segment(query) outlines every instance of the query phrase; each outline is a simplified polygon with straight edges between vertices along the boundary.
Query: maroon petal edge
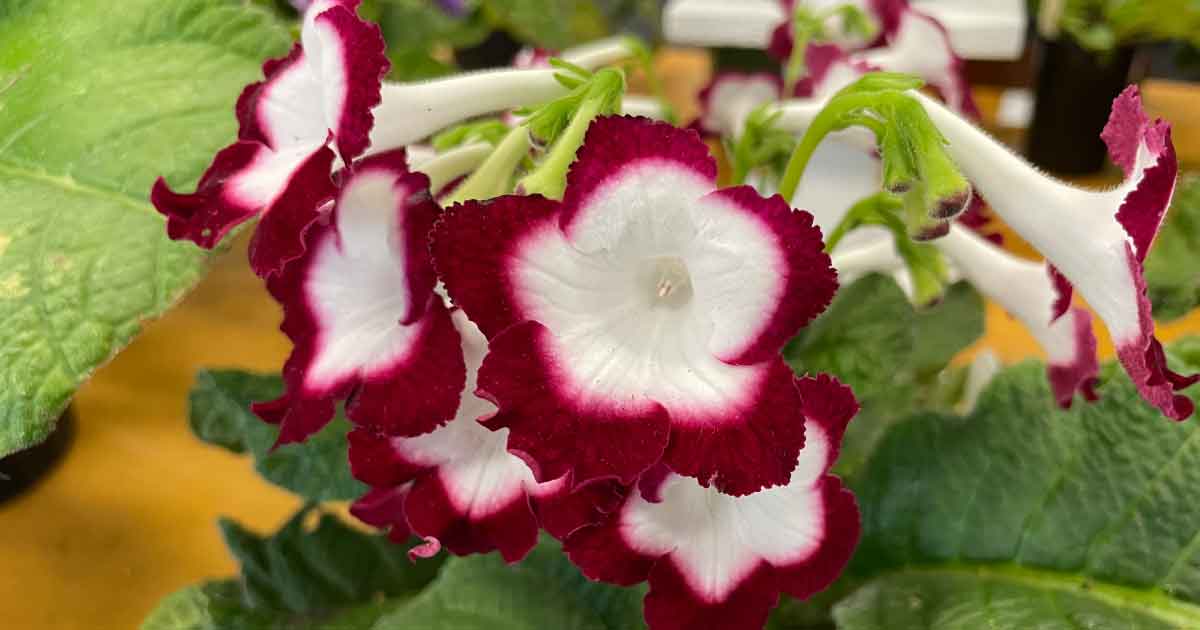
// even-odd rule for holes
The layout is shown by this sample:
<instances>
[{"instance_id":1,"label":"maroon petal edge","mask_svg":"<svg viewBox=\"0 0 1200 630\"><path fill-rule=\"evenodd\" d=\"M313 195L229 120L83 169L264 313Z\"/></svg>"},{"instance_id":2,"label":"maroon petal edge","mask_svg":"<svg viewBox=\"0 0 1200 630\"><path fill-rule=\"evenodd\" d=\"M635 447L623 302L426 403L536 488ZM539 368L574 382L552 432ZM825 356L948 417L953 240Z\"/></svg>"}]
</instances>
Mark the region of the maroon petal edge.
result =
<instances>
[{"instance_id":1,"label":"maroon petal edge","mask_svg":"<svg viewBox=\"0 0 1200 630\"><path fill-rule=\"evenodd\" d=\"M358 17L354 9L355 3L342 3L326 10L316 17L315 21L327 24L337 35L341 42L343 56L341 60L346 84L342 108L337 117L337 127L334 131L339 154L346 163L363 153L369 145L369 134L374 124L373 108L381 102L382 80L391 67L386 54L386 46L379 26Z\"/></svg>"},{"instance_id":2,"label":"maroon petal edge","mask_svg":"<svg viewBox=\"0 0 1200 630\"><path fill-rule=\"evenodd\" d=\"M1070 318L1075 340L1075 353L1071 361L1065 364L1047 363L1047 377L1057 403L1064 409L1071 407L1076 392L1082 394L1087 401L1091 402L1099 399L1094 387L1098 382L1099 364L1097 356L1097 342L1092 325L1092 314L1083 308L1072 308L1066 313Z\"/></svg>"},{"instance_id":3,"label":"maroon petal edge","mask_svg":"<svg viewBox=\"0 0 1200 630\"><path fill-rule=\"evenodd\" d=\"M647 160L677 163L716 185L717 165L708 148L695 130L678 128L671 124L642 117L624 116L602 116L593 121L586 132L584 141L569 171L559 221L564 233L569 234L571 225L586 209L593 195L611 178L618 178L622 171Z\"/></svg>"},{"instance_id":4,"label":"maroon petal edge","mask_svg":"<svg viewBox=\"0 0 1200 630\"><path fill-rule=\"evenodd\" d=\"M555 361L563 360L551 354L551 332L539 323L528 321L513 326L493 338L479 374L479 395L493 402L500 410L482 423L492 430L509 428L508 449L526 460L540 483L569 475L574 487L604 479L616 479L628 486L644 471L661 459L668 442L670 423L666 410L656 402L622 408L615 400L612 407L578 405L569 392Z\"/></svg>"}]
</instances>

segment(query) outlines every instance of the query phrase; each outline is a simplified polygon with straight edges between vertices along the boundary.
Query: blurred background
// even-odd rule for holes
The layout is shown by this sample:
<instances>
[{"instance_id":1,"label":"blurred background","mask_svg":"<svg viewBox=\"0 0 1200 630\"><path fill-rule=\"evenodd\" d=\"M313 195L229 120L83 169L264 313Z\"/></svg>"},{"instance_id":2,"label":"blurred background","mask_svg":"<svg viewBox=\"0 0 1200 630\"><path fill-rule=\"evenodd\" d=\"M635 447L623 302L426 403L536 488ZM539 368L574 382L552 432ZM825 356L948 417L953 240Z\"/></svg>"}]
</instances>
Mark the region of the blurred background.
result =
<instances>
[{"instance_id":1,"label":"blurred background","mask_svg":"<svg viewBox=\"0 0 1200 630\"><path fill-rule=\"evenodd\" d=\"M189 431L186 415L187 394L199 368L225 366L264 371L278 370L290 347L277 329L281 313L246 265L244 237L181 304L157 321L80 390L57 433L44 445L0 462L0 496L0 628L60 630L134 628L163 596L200 579L230 575L236 568L213 523L226 514L259 531L273 530L298 507L298 499L260 479L248 459L199 442ZM1113 98L1128 82L1140 82L1149 114L1171 120L1183 174L1200 168L1200 3L1188 0L1128 1L1112 0L918 0L920 7L944 22L958 53L967 59L970 80L987 129L1045 170L1089 186L1109 186L1120 180L1120 171L1107 162L1099 136ZM718 68L769 65L760 49L784 11L775 0L739 0L738 7L758 3L762 19L734 22L718 37L695 37L693 8L721 0L612 0L593 2L554 0L366 0L362 14L379 22L388 42L394 80L426 79L465 69L507 65L524 46L558 49L615 32L633 32L658 46L653 65L682 124L697 114L697 95ZM993 305L988 305L985 336L958 359L965 362L985 346L1009 363L1038 354L1037 344L1021 326ZM1200 330L1200 316L1176 310L1159 313L1163 341ZM1148 273L1176 273L1181 303L1191 304L1200 283L1195 269L1152 270ZM292 16L304 2L254 0L279 15ZM1200 252L1200 226L1193 226L1181 246ZM1021 254L1033 253L1009 233L1006 244ZM633 76L633 91L648 89L645 77ZM1102 338L1102 356L1112 357L1112 345Z\"/></svg>"}]
</instances>

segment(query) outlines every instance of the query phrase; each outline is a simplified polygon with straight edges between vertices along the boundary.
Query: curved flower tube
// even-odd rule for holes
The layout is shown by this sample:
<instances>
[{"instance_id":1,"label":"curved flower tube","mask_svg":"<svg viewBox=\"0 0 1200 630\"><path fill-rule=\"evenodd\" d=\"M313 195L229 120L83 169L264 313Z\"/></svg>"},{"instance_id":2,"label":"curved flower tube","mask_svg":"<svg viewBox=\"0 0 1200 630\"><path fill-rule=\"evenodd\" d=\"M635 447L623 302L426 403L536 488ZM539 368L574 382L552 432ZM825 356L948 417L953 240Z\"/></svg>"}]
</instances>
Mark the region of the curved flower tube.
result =
<instances>
[{"instance_id":1,"label":"curved flower tube","mask_svg":"<svg viewBox=\"0 0 1200 630\"><path fill-rule=\"evenodd\" d=\"M298 441L319 430L331 419L336 401L350 396L346 414L357 424L387 434L414 435L430 431L454 416L466 375L457 335L443 301L432 293L436 278L425 243L439 210L430 197L426 176L408 171L403 150L368 157L356 163L354 173L344 172L334 207L307 232L305 254L267 281L270 292L283 306L285 315L281 328L295 346L282 371L287 390L278 400L254 405L254 411L266 421L281 424L279 444Z\"/></svg>"},{"instance_id":2,"label":"curved flower tube","mask_svg":"<svg viewBox=\"0 0 1200 630\"><path fill-rule=\"evenodd\" d=\"M966 228L954 225L944 237L933 241L934 245L954 263L957 270L982 293L995 301L1029 330L1047 354L1047 375L1057 402L1064 408L1069 408L1077 391L1089 402L1098 399L1094 389L1099 371L1096 340L1093 332L1091 315L1086 309L1069 306L1069 295L1064 303L1053 279L1052 271L1045 264L1023 260L1007 253Z\"/></svg>"},{"instance_id":3,"label":"curved flower tube","mask_svg":"<svg viewBox=\"0 0 1200 630\"><path fill-rule=\"evenodd\" d=\"M628 484L661 460L675 472L736 495L787 482L803 442L803 417L790 371L777 354L782 344L829 303L837 283L810 214L792 211L779 197L764 199L747 186L715 191L716 164L695 133L644 119L602 116L592 124L568 176L564 201L514 195L451 207L434 230L433 255L449 294L492 341L479 376L479 391L498 404L499 412L484 423L491 429L509 428L508 448L529 461L539 482L569 475L574 485L612 477Z\"/></svg>"},{"instance_id":4,"label":"curved flower tube","mask_svg":"<svg viewBox=\"0 0 1200 630\"><path fill-rule=\"evenodd\" d=\"M378 104L381 81L389 66L379 28L355 15L358 0L325 0L313 3L305 13L300 40L286 57L268 61L262 66L266 80L246 86L237 103L239 126L238 141L220 151L192 194L176 194L161 177L154 184L150 197L157 210L167 217L167 234L173 239L189 239L204 248L213 248L233 227L263 211L251 256L252 267L261 275L277 273L284 263L302 254L302 229L332 192L329 175L335 156L329 145L335 146L343 162L348 163L365 151L373 121L371 109Z\"/></svg>"},{"instance_id":5,"label":"curved flower tube","mask_svg":"<svg viewBox=\"0 0 1200 630\"><path fill-rule=\"evenodd\" d=\"M781 592L804 599L830 585L848 561L859 536L859 514L852 494L828 470L836 459L846 425L859 408L850 390L828 376L798 380L804 407L807 442L786 485L735 498L701 486L696 480L662 471L646 477L601 524L583 526L565 539L564 550L587 577L626 586L649 580L650 589L645 599L645 617L650 630L733 629L762 627Z\"/></svg>"},{"instance_id":6,"label":"curved flower tube","mask_svg":"<svg viewBox=\"0 0 1200 630\"><path fill-rule=\"evenodd\" d=\"M1168 369L1160 342L1156 338L1143 273L1143 261L1164 218L1174 190L1178 167L1168 124L1160 120L1150 122L1143 110L1136 86L1130 86L1114 101L1112 113L1102 135L1114 160L1125 172L1126 180L1108 192L1083 190L1046 176L983 132L931 98L916 95L949 143L948 150L957 164L1007 224L1046 257L1047 261L1087 300L1111 333L1121 363L1144 398L1174 420L1186 419L1194 411L1191 400L1174 392L1200 380L1200 375L1182 376Z\"/></svg>"},{"instance_id":7,"label":"curved flower tube","mask_svg":"<svg viewBox=\"0 0 1200 630\"><path fill-rule=\"evenodd\" d=\"M487 340L460 310L450 315L460 336L467 370L466 385L455 417L447 424L424 435L412 437L387 436L360 427L349 434L351 468L354 476L372 486L373 490L350 509L365 521L378 526L399 526L393 533L403 539L410 531L459 555L499 550L506 560L512 563L524 557L537 541L538 523L530 502L540 492L527 463L506 450L507 430L490 431L477 421L494 413L496 406L475 394L477 373L487 350ZM565 486L551 481L541 492L554 492Z\"/></svg>"}]
</instances>

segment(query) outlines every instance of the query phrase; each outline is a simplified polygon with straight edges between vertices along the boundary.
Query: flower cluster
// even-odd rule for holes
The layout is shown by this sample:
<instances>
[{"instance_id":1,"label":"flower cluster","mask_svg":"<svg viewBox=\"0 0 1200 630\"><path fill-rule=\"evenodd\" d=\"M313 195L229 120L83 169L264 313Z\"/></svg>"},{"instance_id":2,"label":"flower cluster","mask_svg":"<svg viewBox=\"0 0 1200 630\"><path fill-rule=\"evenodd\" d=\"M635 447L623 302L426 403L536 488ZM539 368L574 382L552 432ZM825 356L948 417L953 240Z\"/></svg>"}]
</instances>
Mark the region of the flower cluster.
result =
<instances>
[{"instance_id":1,"label":"flower cluster","mask_svg":"<svg viewBox=\"0 0 1200 630\"><path fill-rule=\"evenodd\" d=\"M805 180L800 211L787 198L745 185L717 187L717 163L696 131L620 113L623 74L603 67L633 52L618 39L562 53L571 62L552 66L541 51L526 52L511 68L418 83L390 83L380 30L357 16L357 0L317 0L306 10L299 43L286 57L264 64L264 80L247 87L238 102L239 140L219 152L193 193L178 193L160 179L151 194L172 235L211 248L240 223L257 216L250 262L284 310L282 329L294 346L283 368L284 395L253 407L262 419L280 426L279 443L302 441L328 423L341 403L354 427L348 438L351 472L372 488L351 510L398 541L420 536L412 556L498 552L511 563L525 557L543 529L561 540L568 556L587 577L625 586L649 581L644 613L651 629L760 627L782 592L804 599L828 586L847 564L860 533L855 498L830 471L858 405L851 390L827 374L796 376L780 357L781 347L831 303L839 275L897 267L892 237L864 232L830 257L825 242L857 199L876 191L889 166L859 145L832 145ZM936 22L898 2L873 2L882 33L860 50L810 43L803 110L875 68L922 71L950 105L913 95L944 137L956 162L1001 217L1046 254L1051 266L1016 260L970 230L950 225L936 245L958 272L1023 320L1046 346L1056 397L1068 405L1077 391L1092 399L1097 367L1089 313L1070 305L1072 285L1088 298L1117 340L1121 359L1146 398L1175 418L1191 412L1173 390L1196 380L1167 370L1150 319L1140 267L1173 189L1175 163L1167 126L1147 121L1133 91L1119 99L1105 137L1130 181L1112 192L1086 193L1043 178L962 119L973 111L958 63ZM754 110L784 95L777 77L723 77L707 90L701 129L736 136ZM453 125L490 113L499 119L459 128L452 141L416 144Z\"/></svg>"}]
</instances>

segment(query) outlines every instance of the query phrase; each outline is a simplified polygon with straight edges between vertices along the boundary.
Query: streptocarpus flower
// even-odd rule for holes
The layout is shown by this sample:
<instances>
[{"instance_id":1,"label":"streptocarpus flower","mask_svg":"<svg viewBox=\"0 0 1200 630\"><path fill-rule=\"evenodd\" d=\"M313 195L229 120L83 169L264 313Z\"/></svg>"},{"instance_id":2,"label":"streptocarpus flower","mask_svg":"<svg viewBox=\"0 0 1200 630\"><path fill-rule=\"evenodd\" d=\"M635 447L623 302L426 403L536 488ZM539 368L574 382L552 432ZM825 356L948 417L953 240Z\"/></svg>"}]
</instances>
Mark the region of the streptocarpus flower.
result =
<instances>
[{"instance_id":1,"label":"streptocarpus flower","mask_svg":"<svg viewBox=\"0 0 1200 630\"><path fill-rule=\"evenodd\" d=\"M736 136L740 134L746 118L756 107L779 99L782 88L782 81L777 75L764 72L748 74L736 72L721 72L715 76L699 94L701 114L696 123L701 132L717 136Z\"/></svg>"},{"instance_id":2,"label":"streptocarpus flower","mask_svg":"<svg viewBox=\"0 0 1200 630\"><path fill-rule=\"evenodd\" d=\"M300 41L285 58L266 61L263 67L265 80L246 87L238 101L239 140L218 153L193 194L176 194L161 177L154 185L151 201L167 218L168 233L172 239L188 239L211 249L231 228L268 208L280 208L264 215L251 248L251 263L259 274L276 273L285 262L302 254L301 234L331 193L329 175L335 156L328 144L334 144L346 164L365 151L373 122L371 109L379 103L381 79L389 66L378 27L356 16L357 0L324 0L312 3L305 14Z\"/></svg>"},{"instance_id":3,"label":"streptocarpus flower","mask_svg":"<svg viewBox=\"0 0 1200 630\"><path fill-rule=\"evenodd\" d=\"M781 592L804 599L830 585L848 561L859 537L859 514L852 494L828 470L836 459L844 429L859 407L849 389L827 376L797 380L804 405L806 444L787 485L736 498L699 485L695 480L658 469L651 471L602 524L583 526L565 539L564 550L587 577L621 585L632 585L648 579L650 588L645 600L645 617L651 630L725 630L762 627Z\"/></svg>"},{"instance_id":4,"label":"streptocarpus flower","mask_svg":"<svg viewBox=\"0 0 1200 630\"><path fill-rule=\"evenodd\" d=\"M1188 418L1194 409L1191 400L1174 392L1199 380L1200 375L1182 376L1168 369L1160 342L1156 338L1143 273L1143 263L1172 198L1177 175L1177 163L1168 123L1149 120L1143 110L1136 86L1130 86L1114 101L1112 113L1102 135L1114 161L1125 171L1126 179L1120 186L1108 191L1082 190L1044 175L970 123L927 97L917 94L935 124L949 142L948 149L954 160L1005 223L1043 254L1065 280L1079 291L1107 326L1116 346L1119 360L1144 398L1174 420Z\"/></svg>"},{"instance_id":5,"label":"streptocarpus flower","mask_svg":"<svg viewBox=\"0 0 1200 630\"><path fill-rule=\"evenodd\" d=\"M271 275L302 253L301 233L332 193L328 175L338 157L344 165L366 152L377 153L406 146L461 120L514 107L546 102L568 91L555 78L555 69L501 70L462 74L434 81L411 83L385 83L380 80L389 66L378 27L355 14L359 0L323 0L310 5L302 27L301 40L286 57L264 63L265 80L246 87L238 101L239 141L220 151L192 194L174 193L160 177L150 195L157 209L167 217L170 237L190 240L210 249L235 226L262 213L251 251L251 265L259 275ZM589 47L584 63L601 63L629 52L625 41L607 40Z\"/></svg>"},{"instance_id":6,"label":"streptocarpus flower","mask_svg":"<svg viewBox=\"0 0 1200 630\"><path fill-rule=\"evenodd\" d=\"M288 390L279 400L255 405L255 412L269 422L281 424L279 443L299 441L323 427L332 416L336 401L352 395L346 413L357 424L386 434L413 435L428 432L454 416L466 374L458 337L443 301L432 292L436 279L426 242L439 209L430 197L426 175L408 172L403 149L365 158L355 164L353 173L343 172L334 207L307 231L305 253L267 281L272 295L283 305L285 316L281 328L295 344L282 373Z\"/></svg>"},{"instance_id":7,"label":"streptocarpus flower","mask_svg":"<svg viewBox=\"0 0 1200 630\"><path fill-rule=\"evenodd\" d=\"M479 376L479 390L500 407L484 424L493 429L509 428L509 449L530 461L536 478L543 482L570 474L575 485L606 477L629 483L661 460L673 471L735 495L788 482L803 442L803 417L792 375L777 354L783 343L829 303L837 283L810 214L794 211L778 197L764 199L747 186L715 191L716 164L695 133L644 119L604 116L593 122L570 170L562 203L539 196L507 196L450 207L434 231L434 257L449 294L492 341Z\"/></svg>"},{"instance_id":8,"label":"streptocarpus flower","mask_svg":"<svg viewBox=\"0 0 1200 630\"><path fill-rule=\"evenodd\" d=\"M466 386L456 415L448 424L423 435L413 437L387 436L360 427L349 434L351 467L354 475L374 488L351 510L376 526L401 525L395 534L406 537L407 529L460 555L498 550L510 562L520 559L536 544L538 524L530 504L530 495L535 494L537 485L526 462L506 450L507 430L491 431L477 421L495 412L495 405L475 395L477 372L487 350L487 340L460 310L451 315L460 336L467 369Z\"/></svg>"},{"instance_id":9,"label":"streptocarpus flower","mask_svg":"<svg viewBox=\"0 0 1200 630\"><path fill-rule=\"evenodd\" d=\"M1091 315L1086 309L1069 306L1069 295L1059 294L1052 270L1044 264L1020 259L1004 251L964 227L954 225L946 235L932 243L953 262L956 269L983 294L994 300L1028 329L1047 354L1047 375L1057 402L1064 407L1069 407L1077 390L1089 401L1096 400L1095 385L1099 369Z\"/></svg>"}]
</instances>

